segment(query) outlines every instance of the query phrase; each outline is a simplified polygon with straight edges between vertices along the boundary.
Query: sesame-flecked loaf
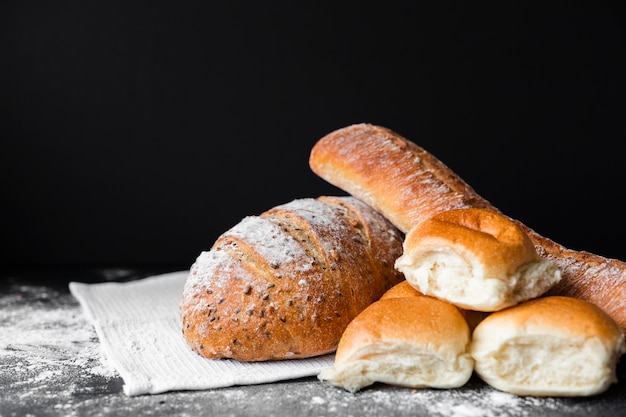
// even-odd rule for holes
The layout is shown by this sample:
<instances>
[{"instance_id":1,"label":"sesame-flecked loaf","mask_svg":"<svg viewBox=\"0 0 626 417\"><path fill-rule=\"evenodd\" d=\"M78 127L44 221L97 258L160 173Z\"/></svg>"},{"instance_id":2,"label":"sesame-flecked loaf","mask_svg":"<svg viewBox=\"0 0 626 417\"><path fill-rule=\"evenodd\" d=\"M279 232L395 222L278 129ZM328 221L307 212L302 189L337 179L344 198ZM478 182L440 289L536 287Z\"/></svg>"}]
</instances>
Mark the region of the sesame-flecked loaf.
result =
<instances>
[{"instance_id":1,"label":"sesame-flecked loaf","mask_svg":"<svg viewBox=\"0 0 626 417\"><path fill-rule=\"evenodd\" d=\"M384 292L404 279L403 274L394 269L394 262L402 253L403 234L379 213L365 203L351 196L322 196L317 198L302 198L273 208L257 216L249 216L220 236L209 250L201 253L191 268L183 293L180 307L183 335L189 346L202 356L209 358L230 358L242 361L277 360L310 357L334 351L348 323L369 305L380 298Z\"/></svg>"}]
</instances>

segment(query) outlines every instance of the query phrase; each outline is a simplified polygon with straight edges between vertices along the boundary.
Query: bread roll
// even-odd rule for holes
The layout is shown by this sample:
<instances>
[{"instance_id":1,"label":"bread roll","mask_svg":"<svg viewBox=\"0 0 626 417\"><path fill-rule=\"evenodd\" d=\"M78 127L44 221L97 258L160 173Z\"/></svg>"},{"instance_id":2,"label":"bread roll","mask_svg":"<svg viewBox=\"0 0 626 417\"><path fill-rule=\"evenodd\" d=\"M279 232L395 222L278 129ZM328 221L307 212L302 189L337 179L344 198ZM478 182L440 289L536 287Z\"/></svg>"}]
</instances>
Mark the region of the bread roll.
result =
<instances>
[{"instance_id":1,"label":"bread roll","mask_svg":"<svg viewBox=\"0 0 626 417\"><path fill-rule=\"evenodd\" d=\"M415 297L424 295L409 284L406 279L401 282L395 285L383 294L380 299L391 298Z\"/></svg>"},{"instance_id":2,"label":"bread roll","mask_svg":"<svg viewBox=\"0 0 626 417\"><path fill-rule=\"evenodd\" d=\"M308 198L298 199L271 209L258 216L249 216L220 236L209 250L201 253L191 268L183 292L180 309L184 340L199 354L208 358L229 358L245 361L277 360L310 357L334 351L345 328L354 317L392 286L404 279L393 267L394 260L401 254L403 235L375 210L355 198L322 196L316 199Z\"/></svg>"},{"instance_id":3,"label":"bread roll","mask_svg":"<svg viewBox=\"0 0 626 417\"><path fill-rule=\"evenodd\" d=\"M401 282L395 285L384 293L381 299L390 298L412 297L425 295L416 289L405 279ZM459 310L466 320L471 332L489 313L485 312L465 309L459 308Z\"/></svg>"},{"instance_id":4,"label":"bread roll","mask_svg":"<svg viewBox=\"0 0 626 417\"><path fill-rule=\"evenodd\" d=\"M421 293L439 298L465 309L488 312L496 311L542 295L562 277L552 261L540 257L530 239L518 225L505 216L495 212L477 208L466 208L440 212L416 225L406 236L403 246L403 254L395 263L396 268L402 272L409 283Z\"/></svg>"},{"instance_id":5,"label":"bread roll","mask_svg":"<svg viewBox=\"0 0 626 417\"><path fill-rule=\"evenodd\" d=\"M460 208L476 207L495 211L499 211L466 183L447 166L427 151L392 130L379 126L364 123L347 126L332 132L319 140L312 149L309 160L311 169L323 179L374 207L405 233L426 219L440 212ZM513 219L531 238L540 256L552 260L561 272L562 279L549 290L548 294L572 296L594 303L606 311L626 331L626 263L587 252L570 250L541 235L518 221Z\"/></svg>"},{"instance_id":6,"label":"bread roll","mask_svg":"<svg viewBox=\"0 0 626 417\"><path fill-rule=\"evenodd\" d=\"M550 296L529 301L510 308L493 313L483 320L474 331L470 350L475 362L475 372L486 382L497 389L519 395L546 396L587 396L602 393L613 383L617 382L616 367L619 358L626 350L623 331L603 310L591 303L571 297Z\"/></svg>"},{"instance_id":7,"label":"bread roll","mask_svg":"<svg viewBox=\"0 0 626 417\"><path fill-rule=\"evenodd\" d=\"M473 361L469 353L470 330L465 320L457 308L446 302L427 296L417 294L413 296L382 298L369 306L349 324L339 342L333 367L325 369L318 375L319 379L351 392L355 392L376 382L415 388L429 387L442 388L455 388L464 385L473 373Z\"/></svg>"}]
</instances>

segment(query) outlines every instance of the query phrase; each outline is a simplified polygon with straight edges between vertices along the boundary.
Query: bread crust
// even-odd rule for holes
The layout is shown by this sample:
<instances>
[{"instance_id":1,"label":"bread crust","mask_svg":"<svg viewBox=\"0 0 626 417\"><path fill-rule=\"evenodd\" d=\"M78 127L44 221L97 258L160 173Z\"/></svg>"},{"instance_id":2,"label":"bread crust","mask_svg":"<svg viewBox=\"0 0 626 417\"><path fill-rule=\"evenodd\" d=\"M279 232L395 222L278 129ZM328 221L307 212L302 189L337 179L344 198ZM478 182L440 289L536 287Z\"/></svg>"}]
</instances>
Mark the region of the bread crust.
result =
<instances>
[{"instance_id":1,"label":"bread crust","mask_svg":"<svg viewBox=\"0 0 626 417\"><path fill-rule=\"evenodd\" d=\"M423 296L424 294L417 290L408 283L406 279L401 282L395 285L388 290L382 295L380 299L391 298L416 297Z\"/></svg>"},{"instance_id":2,"label":"bread crust","mask_svg":"<svg viewBox=\"0 0 626 417\"><path fill-rule=\"evenodd\" d=\"M425 295L416 289L405 279L388 290L381 296L380 300L388 298L419 297ZM456 307L465 319L471 331L486 317L491 313L465 309Z\"/></svg>"},{"instance_id":3,"label":"bread crust","mask_svg":"<svg viewBox=\"0 0 626 417\"><path fill-rule=\"evenodd\" d=\"M277 206L257 216L249 216L219 237L209 251L201 253L192 267L184 289L180 307L183 336L192 349L208 358L229 358L245 361L279 360L316 356L334 351L344 329L354 317L391 287L403 279L402 274L394 269L393 264L402 251L403 234L371 207L353 197L320 196L316 199L304 198Z\"/></svg>"},{"instance_id":4,"label":"bread crust","mask_svg":"<svg viewBox=\"0 0 626 417\"><path fill-rule=\"evenodd\" d=\"M490 204L480 196L453 171L427 151L391 130L381 126L363 123L348 126L330 133L318 141L311 150L309 161L311 169L322 178L370 205L383 214L405 234L416 224L438 212L455 208L478 207L492 208Z\"/></svg>"},{"instance_id":5,"label":"bread crust","mask_svg":"<svg viewBox=\"0 0 626 417\"><path fill-rule=\"evenodd\" d=\"M414 227L407 236L404 243L404 253L418 248L431 246L442 247L459 247L462 251L470 253L484 266L486 275L497 276L514 273L517 268L526 263L536 260L538 256L533 244L525 233L515 224L506 217L492 211L474 208L465 208L445 211L427 219Z\"/></svg>"},{"instance_id":6,"label":"bread crust","mask_svg":"<svg viewBox=\"0 0 626 417\"><path fill-rule=\"evenodd\" d=\"M312 171L325 180L374 207L405 233L426 219L440 212L460 208L476 207L501 212L433 155L401 135L387 128L366 123L348 126L329 133L318 141L311 150L309 161ZM540 256L552 260L562 273L562 279L549 290L548 294L571 296L592 302L605 310L626 332L626 263L620 260L608 258L588 252L571 250L537 233L532 229L515 219L511 218L528 234Z\"/></svg>"}]
</instances>

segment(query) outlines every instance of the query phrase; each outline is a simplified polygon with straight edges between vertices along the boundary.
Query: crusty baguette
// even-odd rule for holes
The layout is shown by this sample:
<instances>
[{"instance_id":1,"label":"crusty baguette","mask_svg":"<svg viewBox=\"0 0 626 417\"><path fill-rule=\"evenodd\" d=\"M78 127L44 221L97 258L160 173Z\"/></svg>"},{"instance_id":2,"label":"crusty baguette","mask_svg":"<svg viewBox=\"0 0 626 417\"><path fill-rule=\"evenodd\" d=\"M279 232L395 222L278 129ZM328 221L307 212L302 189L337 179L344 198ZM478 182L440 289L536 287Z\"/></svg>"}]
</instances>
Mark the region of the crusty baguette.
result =
<instances>
[{"instance_id":1,"label":"crusty baguette","mask_svg":"<svg viewBox=\"0 0 626 417\"><path fill-rule=\"evenodd\" d=\"M413 226L440 212L458 208L477 207L500 212L441 161L421 147L393 131L384 127L364 123L352 125L334 131L319 140L312 149L309 160L311 169L323 179L374 207L406 234ZM562 280L550 290L548 294L572 296L594 303L603 309L626 331L626 263L584 251L571 250L539 234L513 218L527 232L541 256L551 259L562 272Z\"/></svg>"},{"instance_id":2,"label":"crusty baguette","mask_svg":"<svg viewBox=\"0 0 626 417\"><path fill-rule=\"evenodd\" d=\"M403 234L379 213L354 197L323 197L303 198L273 208L257 216L249 216L219 237L209 251L202 252L192 266L184 289L180 307L183 335L190 347L206 358L231 358L243 361L278 360L316 356L334 351L345 328L354 317L391 287L404 279L402 274L393 268L395 259L401 255Z\"/></svg>"}]
</instances>

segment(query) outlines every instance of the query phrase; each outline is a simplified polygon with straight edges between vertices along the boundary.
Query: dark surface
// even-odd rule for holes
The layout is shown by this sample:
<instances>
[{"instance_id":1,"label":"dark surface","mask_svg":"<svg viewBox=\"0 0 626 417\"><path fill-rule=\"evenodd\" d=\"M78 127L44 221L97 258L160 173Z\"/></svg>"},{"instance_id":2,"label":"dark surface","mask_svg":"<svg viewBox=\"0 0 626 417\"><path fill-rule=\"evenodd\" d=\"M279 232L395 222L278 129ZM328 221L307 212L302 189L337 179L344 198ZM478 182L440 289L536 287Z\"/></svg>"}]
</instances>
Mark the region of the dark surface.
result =
<instances>
[{"instance_id":1,"label":"dark surface","mask_svg":"<svg viewBox=\"0 0 626 417\"><path fill-rule=\"evenodd\" d=\"M129 397L122 393L123 380L110 371L103 371L103 360L98 351L98 342L95 332L82 316L78 303L69 293L66 283L70 280L93 282L136 279L157 273L179 270L176 266L144 268L68 268L59 270L3 271L0 295L0 321L2 328L0 351L0 416L60 416L143 415L166 416L176 415L255 416L440 416L450 417L533 416L583 416L622 417L626 406L626 370L622 364L618 370L620 381L603 394L591 397L553 398L516 397L496 391L474 377L462 388L450 390L416 390L378 384L354 394L329 386L313 377L268 384L232 387L205 391L177 392ZM54 275L57 285L44 285Z\"/></svg>"}]
</instances>

